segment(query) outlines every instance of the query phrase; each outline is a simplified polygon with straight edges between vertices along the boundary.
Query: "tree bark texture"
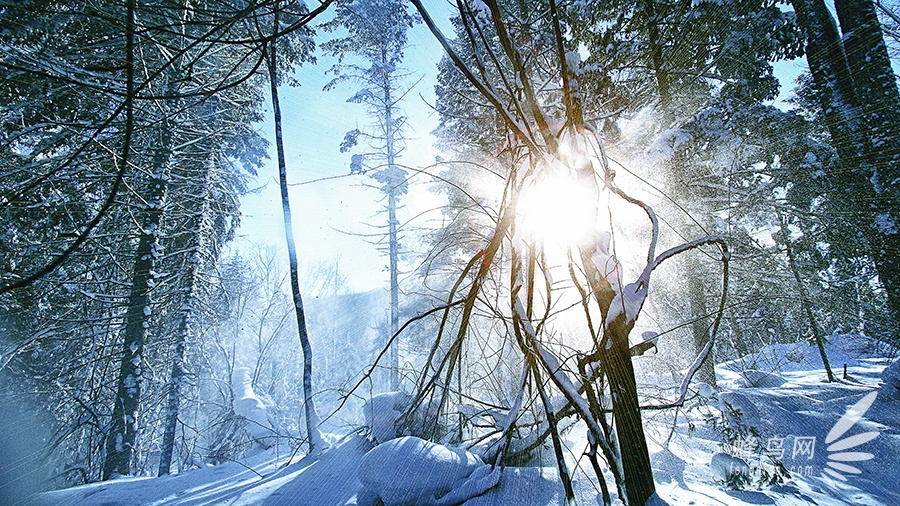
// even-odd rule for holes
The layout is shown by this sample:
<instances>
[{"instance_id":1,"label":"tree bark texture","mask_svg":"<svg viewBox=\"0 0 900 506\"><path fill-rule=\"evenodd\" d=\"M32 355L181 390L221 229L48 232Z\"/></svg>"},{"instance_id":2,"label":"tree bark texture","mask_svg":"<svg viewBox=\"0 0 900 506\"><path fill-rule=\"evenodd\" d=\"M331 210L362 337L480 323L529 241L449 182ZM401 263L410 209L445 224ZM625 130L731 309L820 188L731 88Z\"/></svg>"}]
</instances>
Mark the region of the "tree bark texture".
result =
<instances>
[{"instance_id":1,"label":"tree bark texture","mask_svg":"<svg viewBox=\"0 0 900 506\"><path fill-rule=\"evenodd\" d=\"M106 454L103 471L103 480L110 479L114 474L129 475L138 428L137 420L143 376L141 365L145 341L152 313L150 292L153 285L154 268L161 255L158 241L163 213L163 206L168 185L169 165L171 154L171 134L167 121L160 126L156 152L152 159L150 180L132 276L132 284L125 319L123 346L111 424L106 440Z\"/></svg>"},{"instance_id":2,"label":"tree bark texture","mask_svg":"<svg viewBox=\"0 0 900 506\"><path fill-rule=\"evenodd\" d=\"M827 127L840 160L841 170L829 174L837 193L833 197L862 235L886 293L894 325L900 328L900 201L898 197L900 178L896 117L892 112L897 106L896 83L892 89L885 81L895 79L891 66L883 67L878 34L866 7L867 2L862 0L838 2L846 33L848 51L852 51L853 63L848 60L844 43L834 21L823 0L791 0L799 23L805 33L807 58Z\"/></svg>"}]
</instances>

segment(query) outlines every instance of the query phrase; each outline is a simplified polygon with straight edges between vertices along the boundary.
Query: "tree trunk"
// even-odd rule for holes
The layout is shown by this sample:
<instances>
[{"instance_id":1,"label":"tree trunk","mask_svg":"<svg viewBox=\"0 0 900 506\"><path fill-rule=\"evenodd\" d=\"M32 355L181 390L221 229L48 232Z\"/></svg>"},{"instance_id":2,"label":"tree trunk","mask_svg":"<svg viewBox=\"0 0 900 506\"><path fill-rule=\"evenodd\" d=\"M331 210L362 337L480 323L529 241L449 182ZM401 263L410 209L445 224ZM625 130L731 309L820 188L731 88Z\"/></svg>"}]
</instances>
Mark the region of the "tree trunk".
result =
<instances>
[{"instance_id":1,"label":"tree trunk","mask_svg":"<svg viewBox=\"0 0 900 506\"><path fill-rule=\"evenodd\" d=\"M188 300L183 308L178 331L168 389L168 395L160 460L158 471L158 476L166 475L170 473L171 464L178 418L181 393L181 384L186 377L184 364L186 349L186 342L189 334L193 333L193 282L190 282L187 295ZM187 275L193 278L195 274L191 272Z\"/></svg>"},{"instance_id":2,"label":"tree trunk","mask_svg":"<svg viewBox=\"0 0 900 506\"><path fill-rule=\"evenodd\" d=\"M660 34L654 0L642 0L640 6L644 13L650 54L650 61L656 81L657 89L660 99L660 108L663 114L663 128L668 128L674 120L674 112L671 108L672 100L668 72L665 67L662 50L664 43Z\"/></svg>"},{"instance_id":3,"label":"tree trunk","mask_svg":"<svg viewBox=\"0 0 900 506\"><path fill-rule=\"evenodd\" d=\"M897 120L900 115L900 95L874 3L870 0L835 0L835 6L843 35L842 39L848 63L861 104L866 113L866 122L872 130L873 144L878 146L888 142L890 149L883 153L888 157L886 161L895 161L898 155L897 142L897 135L900 130L900 124Z\"/></svg>"},{"instance_id":4,"label":"tree trunk","mask_svg":"<svg viewBox=\"0 0 900 506\"><path fill-rule=\"evenodd\" d=\"M186 377L185 365L186 347L188 341L193 340L196 331L194 321L197 310L197 302L196 284L206 247L205 235L208 231L204 225L210 209L208 194L214 162L210 160L204 164L203 179L197 190L203 199L199 210L195 211L189 225L190 240L194 243L187 251L187 271L184 275L183 300L180 312L179 328L176 334L172 366L168 388L168 395L158 475L168 475L170 471L181 398L181 386Z\"/></svg>"},{"instance_id":5,"label":"tree trunk","mask_svg":"<svg viewBox=\"0 0 900 506\"><path fill-rule=\"evenodd\" d=\"M382 85L384 93L384 104L386 147L389 178L388 189L389 239L390 302L390 336L394 336L399 328L399 290L398 255L399 251L398 240L398 224L396 215L397 201L397 183L394 176L398 170L395 164L396 155L392 111L393 106L389 76L386 75ZM390 382L391 390L395 391L399 389L399 340L395 339L391 345L390 354ZM383 54L383 60L387 56Z\"/></svg>"},{"instance_id":6,"label":"tree trunk","mask_svg":"<svg viewBox=\"0 0 900 506\"><path fill-rule=\"evenodd\" d=\"M880 200L875 211L879 221L875 224L874 233L883 236L875 256L879 278L885 287L895 323L900 325L900 258L898 251L900 231L898 187L900 181L900 94L874 3L870 0L836 0L835 6L843 35L842 39L858 97L865 116L866 131L869 136L872 149L867 158L877 169L882 188L875 193ZM878 234L885 228L891 228L890 223L895 231L891 234Z\"/></svg>"},{"instance_id":7,"label":"tree trunk","mask_svg":"<svg viewBox=\"0 0 900 506\"><path fill-rule=\"evenodd\" d=\"M130 475L131 462L137 435L137 415L140 399L142 376L141 364L145 340L151 316L150 291L153 285L154 267L161 254L158 242L160 227L163 215L163 205L168 185L169 163L171 155L171 133L165 119L160 127L157 149L153 159L144 216L134 263L131 290L125 319L123 347L111 424L106 441L106 454L102 478L106 480L115 474Z\"/></svg>"},{"instance_id":8,"label":"tree trunk","mask_svg":"<svg viewBox=\"0 0 900 506\"><path fill-rule=\"evenodd\" d=\"M644 431L628 337L633 325L627 323L625 311L604 328L604 340L609 339L608 344L602 341L598 351L603 370L608 380L612 399L612 408L624 479L624 486L628 506L644 505L655 492L655 484L649 457L649 452ZM593 252L589 250L583 250L581 256L591 290L601 309L601 319L605 322L614 293L609 283L591 259Z\"/></svg>"},{"instance_id":9,"label":"tree trunk","mask_svg":"<svg viewBox=\"0 0 900 506\"><path fill-rule=\"evenodd\" d=\"M699 355L705 347L709 339L709 326L706 322L707 309L705 289L700 271L704 265L696 259L691 259L687 264L686 273L689 301L692 319L692 327L693 341L695 354ZM700 380L716 388L715 357L715 349L712 348L698 371Z\"/></svg>"},{"instance_id":10,"label":"tree trunk","mask_svg":"<svg viewBox=\"0 0 900 506\"><path fill-rule=\"evenodd\" d=\"M623 467L628 506L642 506L655 492L655 486L637 393L636 381L628 343L629 328L625 326L625 315L623 312L606 330L613 346L602 351L601 362L609 382L612 399L613 414Z\"/></svg>"},{"instance_id":11,"label":"tree trunk","mask_svg":"<svg viewBox=\"0 0 900 506\"><path fill-rule=\"evenodd\" d=\"M269 74L275 130L277 157L286 243L289 257L291 286L299 337L303 355L303 391L306 427L311 452L322 446L322 439L318 429L319 419L315 409L312 393L312 350L307 330L303 303L299 285L297 256L292 227L292 217L289 199L282 131L282 120L278 95L278 83L276 49L276 40L269 45L269 57L267 62ZM278 19L279 13L276 8L273 34L278 32Z\"/></svg>"},{"instance_id":12,"label":"tree trunk","mask_svg":"<svg viewBox=\"0 0 900 506\"><path fill-rule=\"evenodd\" d=\"M738 357L743 357L749 354L750 350L744 337L743 332L741 329L741 323L738 321L736 316L732 313L728 318L730 328L733 338L733 346Z\"/></svg>"},{"instance_id":13,"label":"tree trunk","mask_svg":"<svg viewBox=\"0 0 900 506\"><path fill-rule=\"evenodd\" d=\"M896 133L884 136L878 134L889 130L883 127L884 121L896 123L896 117L891 114L892 106L874 106L883 110L873 119L863 114L869 106L860 106L870 94L888 91L884 104L890 103L892 95L886 86L881 90L884 78L894 79L890 67L880 69L886 76L869 75L878 73L877 63L879 50L877 38L873 34L875 27L863 13L850 14L848 10L865 10L865 2L850 1L840 2L847 29L859 28L860 33L848 33L850 46L855 56L864 55L863 62L854 61L853 65L858 69L861 86L855 84L837 27L823 0L792 0L799 24L805 33L807 58L827 126L843 170L829 174L837 189L832 198L844 210L850 221L865 237L868 249L886 293L894 325L900 328L900 243L900 205L895 190L900 183L897 166Z\"/></svg>"},{"instance_id":14,"label":"tree trunk","mask_svg":"<svg viewBox=\"0 0 900 506\"><path fill-rule=\"evenodd\" d=\"M802 278L797 265L792 245L788 233L787 226L781 213L777 212L781 228L780 237L784 246L788 260L789 266L797 284L800 294L802 307L807 316L813 338L817 346L826 372L827 380L834 383L835 379L824 347L824 341L815 316L810 299L808 290Z\"/></svg>"},{"instance_id":15,"label":"tree trunk","mask_svg":"<svg viewBox=\"0 0 900 506\"><path fill-rule=\"evenodd\" d=\"M390 192L388 197L389 225L389 258L390 280L390 336L394 336L399 328L399 294L398 271L398 243L397 238L396 197L394 192ZM394 339L391 345L390 354L390 380L391 390L396 391L399 387L399 360L398 339Z\"/></svg>"}]
</instances>

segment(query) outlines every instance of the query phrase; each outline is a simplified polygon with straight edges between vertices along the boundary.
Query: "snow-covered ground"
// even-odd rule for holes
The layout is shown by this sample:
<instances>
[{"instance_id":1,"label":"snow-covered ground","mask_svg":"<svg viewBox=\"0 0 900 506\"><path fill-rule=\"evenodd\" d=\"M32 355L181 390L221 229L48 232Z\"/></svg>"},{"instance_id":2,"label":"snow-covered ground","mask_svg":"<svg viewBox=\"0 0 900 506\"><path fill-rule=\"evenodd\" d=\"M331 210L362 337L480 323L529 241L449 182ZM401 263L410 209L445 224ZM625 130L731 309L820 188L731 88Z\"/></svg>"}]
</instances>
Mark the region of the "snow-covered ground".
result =
<instances>
[{"instance_id":1,"label":"snow-covered ground","mask_svg":"<svg viewBox=\"0 0 900 506\"><path fill-rule=\"evenodd\" d=\"M647 430L658 493L670 505L895 505L900 504L900 403L896 385L881 381L889 360L868 355L864 348L869 342L850 336L834 336L827 349L836 375L840 378L847 363L847 378L827 384L817 349L804 344L767 346L761 353L719 366L718 393L707 401L679 411L675 432L668 430L674 412L648 414ZM446 489L476 490L491 480L489 468L460 450L454 452L417 441L405 441L364 458L374 444L355 432L336 440L322 453L288 461L283 448L263 450L241 462L231 462L160 478L123 478L24 498L22 504L51 505L299 505L336 506L368 503L372 495L357 475L369 483L381 483L395 498L404 495L396 489L403 482L420 485L443 480L450 485L423 488L430 496L419 504L454 504ZM551 506L565 504L555 467L511 467L503 469L498 485L464 503L468 506ZM749 485L734 491L716 479L716 470L709 463L717 451L723 462L722 452L744 459L754 469L773 469L767 454L778 457L792 473L783 484L772 486ZM578 505L602 504L597 484L592 481L586 459L577 459L585 443L583 427L576 424L563 441L571 451ZM721 425L713 426L708 420L724 418L755 429L723 448ZM741 373L748 368L762 373Z\"/></svg>"}]
</instances>

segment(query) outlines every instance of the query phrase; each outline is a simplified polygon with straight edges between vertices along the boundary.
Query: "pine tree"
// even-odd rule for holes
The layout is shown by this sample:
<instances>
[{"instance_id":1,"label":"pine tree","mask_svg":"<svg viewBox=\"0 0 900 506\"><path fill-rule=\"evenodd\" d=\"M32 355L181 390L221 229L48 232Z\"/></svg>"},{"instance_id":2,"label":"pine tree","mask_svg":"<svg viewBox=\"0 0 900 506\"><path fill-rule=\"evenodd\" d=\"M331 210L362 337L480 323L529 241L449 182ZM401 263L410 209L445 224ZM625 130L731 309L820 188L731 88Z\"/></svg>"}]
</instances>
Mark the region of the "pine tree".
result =
<instances>
[{"instance_id":1,"label":"pine tree","mask_svg":"<svg viewBox=\"0 0 900 506\"><path fill-rule=\"evenodd\" d=\"M399 328L399 262L400 244L397 214L399 198L407 192L407 172L395 164L403 150L403 131L406 120L402 113L400 103L407 91L401 87L406 74L400 66L407 40L407 31L416 21L403 2L395 0L359 0L339 3L333 19L322 26L325 31L348 30L346 36L325 42L322 47L325 52L337 56L339 61L331 70L337 77L325 86L326 90L334 88L340 82L353 81L362 86L347 102L364 104L375 123L371 133L355 130L348 133L340 148L342 152L349 151L362 135L375 152L355 156L358 162L377 168L372 177L381 184L382 191L387 195L389 272L390 278L390 311L389 336L394 336ZM390 390L399 389L399 363L398 340L394 339L390 349ZM346 63L356 58L362 59L362 64Z\"/></svg>"}]
</instances>

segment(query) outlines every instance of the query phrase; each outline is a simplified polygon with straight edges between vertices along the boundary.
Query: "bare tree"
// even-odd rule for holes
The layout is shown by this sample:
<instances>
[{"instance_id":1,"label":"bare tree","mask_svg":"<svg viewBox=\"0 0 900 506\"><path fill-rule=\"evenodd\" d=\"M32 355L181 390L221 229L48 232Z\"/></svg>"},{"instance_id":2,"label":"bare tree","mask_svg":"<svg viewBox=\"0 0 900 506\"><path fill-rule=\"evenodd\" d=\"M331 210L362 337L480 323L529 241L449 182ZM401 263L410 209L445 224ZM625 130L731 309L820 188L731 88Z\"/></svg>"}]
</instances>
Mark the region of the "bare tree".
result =
<instances>
[{"instance_id":1,"label":"bare tree","mask_svg":"<svg viewBox=\"0 0 900 506\"><path fill-rule=\"evenodd\" d=\"M474 315L475 306L496 263L509 261L508 309L492 307L494 314L509 314L509 327L525 363L517 401L512 404L502 428L509 443L528 377L543 399L551 385L566 401L559 410L544 402L546 420L556 420L558 411L574 414L587 423L592 439L600 444L615 476L622 499L633 506L646 503L655 493L628 337L648 295L652 272L670 257L708 244L719 248L725 270L723 295L709 340L688 371L674 401L653 408L674 407L683 403L688 384L711 350L719 324L727 281L727 246L719 236L704 237L657 254L658 224L653 209L616 186L615 173L605 154L602 138L584 122L574 59L564 39L560 8L551 0L546 10L509 6L493 1L475 4L458 3L462 40L456 42L475 49L465 62L438 29L419 0L413 0L417 9L460 73L494 109L508 132L502 155L508 168L500 211L487 244L464 269L448 299L445 321L460 292L457 332L443 353L438 353L444 334L443 324L419 383L418 402L440 390L441 405L446 402L446 393ZM642 270L635 280L627 283L610 235L595 229L594 236L577 242L567 264L573 286L578 288L592 348L576 359L581 371L570 371L547 341L546 324L551 315L552 281L542 242L526 238L519 229L522 210L519 206L525 194L553 173L572 179L593 204L580 219L600 226L598 210L604 197L621 199L645 212L652 230ZM536 80L556 82L561 92L551 99ZM526 65L525 54L553 71L539 77L534 67ZM599 396L608 387L612 401L611 410L604 408ZM569 473L561 459L557 460L564 484ZM524 49L519 45L528 40L550 41L542 46L539 42ZM558 116L543 104L552 102L560 104ZM611 411L616 429L612 431L606 417ZM597 382L597 390L584 396L592 382ZM573 500L571 487L565 489L568 500ZM555 429L552 423L548 429L553 440ZM502 461L504 451L502 447L497 460ZM546 374L548 384L538 380Z\"/></svg>"},{"instance_id":2,"label":"bare tree","mask_svg":"<svg viewBox=\"0 0 900 506\"><path fill-rule=\"evenodd\" d=\"M315 407L312 389L312 349L307 329L306 318L300 286L296 248L292 225L292 214L289 198L287 176L282 129L282 119L278 91L280 81L278 68L279 62L276 51L279 41L276 37L267 47L267 56L266 60L274 119L277 158L286 243L289 257L291 289L298 330L298 335L303 354L303 391L306 428L310 452L322 449L323 441L318 427L320 422ZM280 5L276 5L272 17L274 35L279 32L281 9Z\"/></svg>"}]
</instances>

